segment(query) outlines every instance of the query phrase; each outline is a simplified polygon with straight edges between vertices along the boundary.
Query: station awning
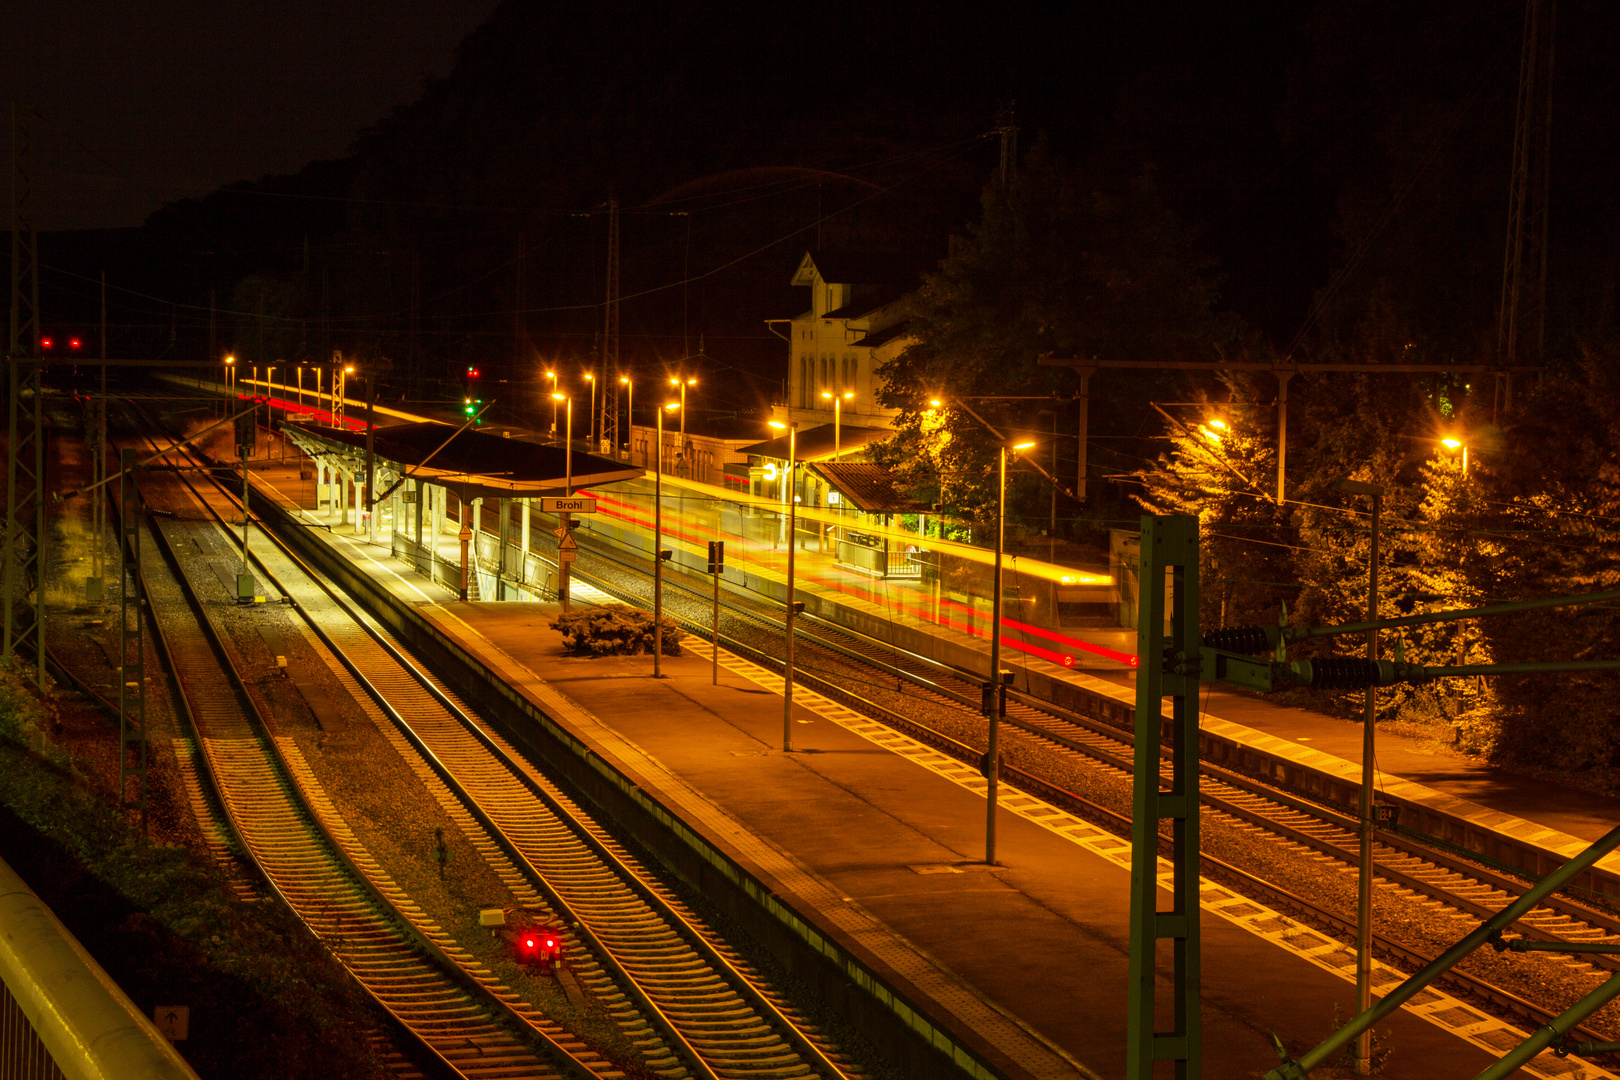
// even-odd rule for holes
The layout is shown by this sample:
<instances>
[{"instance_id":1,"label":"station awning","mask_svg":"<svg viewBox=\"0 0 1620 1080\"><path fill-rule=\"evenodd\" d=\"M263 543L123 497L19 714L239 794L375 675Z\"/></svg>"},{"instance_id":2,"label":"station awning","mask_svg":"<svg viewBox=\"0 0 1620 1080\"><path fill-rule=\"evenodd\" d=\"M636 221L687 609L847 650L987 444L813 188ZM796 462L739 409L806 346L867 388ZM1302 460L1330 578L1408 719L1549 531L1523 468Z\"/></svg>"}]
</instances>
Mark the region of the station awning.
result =
<instances>
[{"instance_id":1,"label":"station awning","mask_svg":"<svg viewBox=\"0 0 1620 1080\"><path fill-rule=\"evenodd\" d=\"M376 428L373 451L377 464L394 472L451 488L465 498L533 497L567 493L570 472L565 447L506 438L471 429L458 435L437 454L433 453L457 428L437 421ZM307 453L339 456L351 467L364 462L366 433L285 423L282 431ZM575 450L571 456L571 489L642 478L643 470L602 456Z\"/></svg>"},{"instance_id":2,"label":"station awning","mask_svg":"<svg viewBox=\"0 0 1620 1080\"><path fill-rule=\"evenodd\" d=\"M810 465L810 469L841 494L856 509L871 513L894 513L909 514L930 512L928 507L896 490L892 473L883 466L872 463L844 462L823 462Z\"/></svg>"}]
</instances>

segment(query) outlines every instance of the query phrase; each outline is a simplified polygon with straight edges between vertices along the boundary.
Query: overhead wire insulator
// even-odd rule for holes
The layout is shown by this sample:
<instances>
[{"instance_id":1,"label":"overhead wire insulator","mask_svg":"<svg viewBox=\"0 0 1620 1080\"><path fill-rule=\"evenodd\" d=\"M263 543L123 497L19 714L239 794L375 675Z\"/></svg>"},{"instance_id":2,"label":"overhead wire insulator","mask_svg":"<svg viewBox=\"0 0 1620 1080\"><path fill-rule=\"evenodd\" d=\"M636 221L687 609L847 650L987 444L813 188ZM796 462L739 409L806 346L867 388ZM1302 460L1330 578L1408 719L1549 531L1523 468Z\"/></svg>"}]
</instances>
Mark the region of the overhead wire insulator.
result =
<instances>
[{"instance_id":1,"label":"overhead wire insulator","mask_svg":"<svg viewBox=\"0 0 1620 1080\"><path fill-rule=\"evenodd\" d=\"M1328 657L1310 660L1310 685L1313 689L1336 690L1348 690L1381 684L1380 669L1378 664L1362 658L1346 657Z\"/></svg>"},{"instance_id":2,"label":"overhead wire insulator","mask_svg":"<svg viewBox=\"0 0 1620 1080\"><path fill-rule=\"evenodd\" d=\"M1208 631L1203 634L1203 643L1206 647L1247 654L1259 654L1269 651L1272 647L1264 627L1256 625L1248 625Z\"/></svg>"}]
</instances>

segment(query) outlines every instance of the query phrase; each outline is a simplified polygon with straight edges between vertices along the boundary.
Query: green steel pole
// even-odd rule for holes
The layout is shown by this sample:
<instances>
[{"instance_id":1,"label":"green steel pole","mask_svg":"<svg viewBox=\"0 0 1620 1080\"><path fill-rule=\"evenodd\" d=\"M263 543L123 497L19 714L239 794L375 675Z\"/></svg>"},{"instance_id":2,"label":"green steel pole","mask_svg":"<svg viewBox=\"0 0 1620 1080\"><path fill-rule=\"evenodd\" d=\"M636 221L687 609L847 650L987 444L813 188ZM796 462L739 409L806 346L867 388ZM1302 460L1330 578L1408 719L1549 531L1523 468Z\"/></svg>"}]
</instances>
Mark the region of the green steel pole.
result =
<instances>
[{"instance_id":1,"label":"green steel pole","mask_svg":"<svg viewBox=\"0 0 1620 1080\"><path fill-rule=\"evenodd\" d=\"M1138 654L1133 781L1132 855L1126 1075L1130 1080L1154 1080L1156 1062L1173 1061L1177 1080L1197 1080L1201 1076L1198 737L1199 636L1198 629L1198 522L1192 516L1142 517L1138 615ZM1157 1030L1158 942L1171 942L1173 1005L1170 1031ZM1159 908L1159 824L1166 818L1172 823L1170 909ZM1168 786L1161 771L1161 729L1164 695L1170 696L1172 721ZM1170 607L1170 635L1166 641L1164 622L1167 597ZM1172 578L1167 596L1166 570Z\"/></svg>"},{"instance_id":2,"label":"green steel pole","mask_svg":"<svg viewBox=\"0 0 1620 1080\"><path fill-rule=\"evenodd\" d=\"M1550 661L1479 665L1467 665L1423 668L1424 675L1429 678L1482 675L1486 676L1556 672L1600 671L1620 669L1620 659L1575 661Z\"/></svg>"},{"instance_id":3,"label":"green steel pole","mask_svg":"<svg viewBox=\"0 0 1620 1080\"><path fill-rule=\"evenodd\" d=\"M1510 905L1462 939L1382 998L1370 1009L1359 1015L1297 1061L1286 1062L1265 1074L1265 1080L1302 1080L1314 1069L1338 1053L1344 1046L1406 1002L1431 982L1501 930L1511 925L1541 902L1620 845L1620 827L1616 827L1578 855L1544 878Z\"/></svg>"},{"instance_id":4,"label":"green steel pole","mask_svg":"<svg viewBox=\"0 0 1620 1080\"><path fill-rule=\"evenodd\" d=\"M1502 1080L1536 1057L1541 1051L1560 1039L1579 1022L1620 994L1620 972L1610 977L1562 1014L1535 1032L1531 1037L1480 1073L1475 1080Z\"/></svg>"},{"instance_id":5,"label":"green steel pole","mask_svg":"<svg viewBox=\"0 0 1620 1080\"><path fill-rule=\"evenodd\" d=\"M1564 606L1577 606L1620 599L1620 590L1609 590L1600 592L1513 602L1476 608L1459 609L1323 627L1289 627L1282 630L1283 637L1290 640L1358 633L1375 630L1462 620Z\"/></svg>"}]
</instances>

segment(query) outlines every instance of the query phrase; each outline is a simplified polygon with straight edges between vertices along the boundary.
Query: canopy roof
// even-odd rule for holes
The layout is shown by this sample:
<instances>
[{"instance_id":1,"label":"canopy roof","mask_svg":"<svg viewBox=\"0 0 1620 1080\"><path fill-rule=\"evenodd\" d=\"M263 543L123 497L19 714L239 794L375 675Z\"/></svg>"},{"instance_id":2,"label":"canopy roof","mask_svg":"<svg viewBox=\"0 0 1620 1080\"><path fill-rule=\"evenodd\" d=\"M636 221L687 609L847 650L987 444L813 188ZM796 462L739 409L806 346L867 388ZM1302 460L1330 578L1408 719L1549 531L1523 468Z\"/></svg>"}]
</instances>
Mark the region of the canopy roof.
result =
<instances>
[{"instance_id":1,"label":"canopy roof","mask_svg":"<svg viewBox=\"0 0 1620 1080\"><path fill-rule=\"evenodd\" d=\"M897 491L893 474L886 467L873 463L851 462L824 462L811 465L811 470L819 475L844 496L850 504L861 511L887 513L911 513L928 512L929 508L916 500Z\"/></svg>"},{"instance_id":2,"label":"canopy roof","mask_svg":"<svg viewBox=\"0 0 1620 1080\"><path fill-rule=\"evenodd\" d=\"M378 464L394 472L453 488L466 497L527 497L562 494L569 490L569 456L562 445L536 443L497 436L470 428L450 439L457 427L439 422L424 422L376 428L373 451ZM286 423L282 430L307 452L338 457L350 462L364 462L366 433ZM643 470L601 456L576 450L571 455L571 489L575 489L643 477ZM449 438L449 444L434 453Z\"/></svg>"}]
</instances>

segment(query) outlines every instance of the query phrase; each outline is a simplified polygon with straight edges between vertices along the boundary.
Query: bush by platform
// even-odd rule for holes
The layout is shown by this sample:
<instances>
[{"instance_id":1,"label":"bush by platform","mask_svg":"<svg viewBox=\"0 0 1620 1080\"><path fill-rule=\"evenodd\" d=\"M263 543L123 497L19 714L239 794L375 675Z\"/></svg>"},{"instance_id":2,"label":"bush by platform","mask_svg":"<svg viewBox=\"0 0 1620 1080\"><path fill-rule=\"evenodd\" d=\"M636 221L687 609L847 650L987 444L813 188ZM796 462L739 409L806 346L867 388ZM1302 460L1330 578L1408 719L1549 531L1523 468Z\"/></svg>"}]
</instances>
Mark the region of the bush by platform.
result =
<instances>
[{"instance_id":1,"label":"bush by platform","mask_svg":"<svg viewBox=\"0 0 1620 1080\"><path fill-rule=\"evenodd\" d=\"M583 608L561 615L550 623L552 628L562 633L565 649L573 655L588 657L651 654L654 650L654 620L649 613L623 605ZM685 635L668 615L663 620L662 646L664 655L681 655L680 641Z\"/></svg>"}]
</instances>

